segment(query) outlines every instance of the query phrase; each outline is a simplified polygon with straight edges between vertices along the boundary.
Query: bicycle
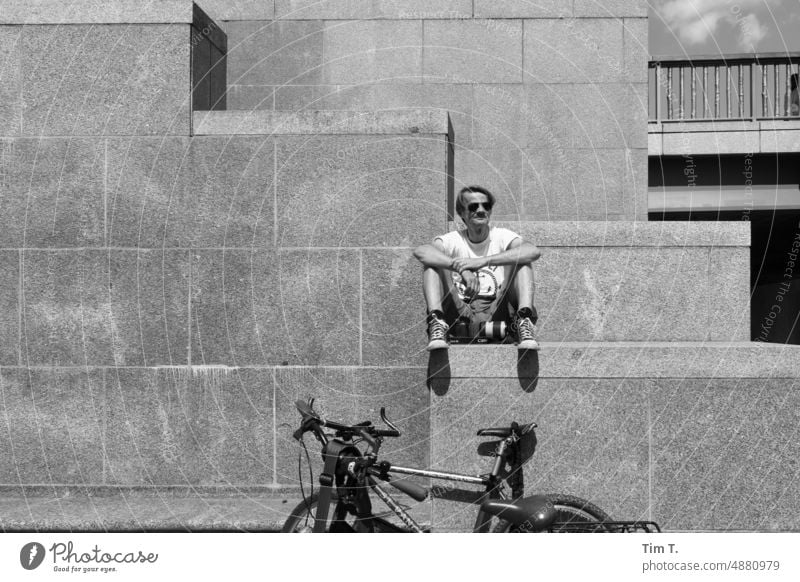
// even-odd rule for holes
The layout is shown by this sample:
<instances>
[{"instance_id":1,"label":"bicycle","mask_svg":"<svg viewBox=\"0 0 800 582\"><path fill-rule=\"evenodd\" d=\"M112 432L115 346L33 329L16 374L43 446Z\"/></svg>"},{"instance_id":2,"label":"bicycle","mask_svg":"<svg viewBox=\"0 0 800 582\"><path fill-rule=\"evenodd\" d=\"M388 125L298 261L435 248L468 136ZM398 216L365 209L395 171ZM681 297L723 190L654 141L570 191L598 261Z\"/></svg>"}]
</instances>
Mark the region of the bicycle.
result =
<instances>
[{"instance_id":1,"label":"bicycle","mask_svg":"<svg viewBox=\"0 0 800 582\"><path fill-rule=\"evenodd\" d=\"M369 420L350 426L324 419L313 408L313 398L306 402L298 400L295 405L302 418L301 425L293 434L309 454L302 437L310 431L321 445L324 468L319 478L320 490L316 494L313 490L307 499L300 478L303 502L296 506L285 522L282 532L426 532L430 531L416 522L405 508L380 485L384 482L421 503L431 493L428 489L410 481L395 479L396 475L413 476L482 486L484 490L478 500L479 508L473 532L606 532L661 531L657 523L642 521L614 521L602 510L588 501L571 495L557 494L523 496L520 444L526 437L534 437L535 423L520 425L515 422L507 427L480 429L477 436L497 438L493 452L494 462L490 474L475 476L449 472L398 466L377 458L383 439L401 437L400 431L386 416L385 409L381 407L380 416L387 429L376 428ZM374 493L402 523L398 525L373 512L370 492Z\"/></svg>"}]
</instances>

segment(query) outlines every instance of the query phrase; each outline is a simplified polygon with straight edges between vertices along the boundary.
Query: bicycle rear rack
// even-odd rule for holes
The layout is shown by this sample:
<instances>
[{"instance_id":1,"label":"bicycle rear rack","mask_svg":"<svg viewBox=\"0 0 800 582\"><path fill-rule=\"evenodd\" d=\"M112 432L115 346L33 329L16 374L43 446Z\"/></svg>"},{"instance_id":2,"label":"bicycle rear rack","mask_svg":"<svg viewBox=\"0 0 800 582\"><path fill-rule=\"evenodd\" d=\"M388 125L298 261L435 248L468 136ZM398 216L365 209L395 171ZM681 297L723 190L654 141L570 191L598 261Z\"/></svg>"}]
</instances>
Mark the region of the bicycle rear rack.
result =
<instances>
[{"instance_id":1,"label":"bicycle rear rack","mask_svg":"<svg viewBox=\"0 0 800 582\"><path fill-rule=\"evenodd\" d=\"M657 523L649 521L622 521L588 522L573 521L569 522L554 523L549 530L550 532L561 533L659 533L662 531Z\"/></svg>"}]
</instances>

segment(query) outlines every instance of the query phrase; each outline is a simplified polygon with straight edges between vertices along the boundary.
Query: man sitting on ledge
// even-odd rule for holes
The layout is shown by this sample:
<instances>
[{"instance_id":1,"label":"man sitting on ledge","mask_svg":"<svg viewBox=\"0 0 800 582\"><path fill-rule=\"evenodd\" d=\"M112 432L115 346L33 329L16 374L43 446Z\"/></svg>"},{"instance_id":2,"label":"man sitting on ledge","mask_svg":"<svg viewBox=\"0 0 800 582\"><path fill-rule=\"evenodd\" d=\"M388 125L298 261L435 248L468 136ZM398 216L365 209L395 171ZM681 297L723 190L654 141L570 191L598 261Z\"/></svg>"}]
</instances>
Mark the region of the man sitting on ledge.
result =
<instances>
[{"instance_id":1,"label":"man sitting on ledge","mask_svg":"<svg viewBox=\"0 0 800 582\"><path fill-rule=\"evenodd\" d=\"M467 230L454 231L435 238L433 243L420 246L414 250L414 256L424 265L423 284L428 313L428 351L449 348L448 332L457 320L478 323L508 320L516 334L519 350L535 350L539 348L535 335L536 311L533 305L533 273L531 263L542 255L535 245L523 241L516 233L504 228L490 227L489 222L495 199L491 192L479 186L467 186L459 192L455 201L456 212L464 221Z\"/></svg>"}]
</instances>

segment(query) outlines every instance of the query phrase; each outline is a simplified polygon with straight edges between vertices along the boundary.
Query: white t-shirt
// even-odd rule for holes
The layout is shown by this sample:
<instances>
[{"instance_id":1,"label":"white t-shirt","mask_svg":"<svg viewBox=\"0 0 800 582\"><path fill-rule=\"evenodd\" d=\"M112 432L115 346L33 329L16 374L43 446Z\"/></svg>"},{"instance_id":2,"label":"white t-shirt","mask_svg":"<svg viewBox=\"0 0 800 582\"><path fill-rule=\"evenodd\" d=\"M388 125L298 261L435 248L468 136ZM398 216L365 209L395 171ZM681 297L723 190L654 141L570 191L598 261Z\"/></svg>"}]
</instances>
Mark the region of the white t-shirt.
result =
<instances>
[{"instance_id":1,"label":"white t-shirt","mask_svg":"<svg viewBox=\"0 0 800 582\"><path fill-rule=\"evenodd\" d=\"M488 237L482 242L477 244L470 242L466 230L453 231L435 238L434 241L440 240L444 246L444 253L453 258L474 258L494 255L508 250L509 244L520 236L507 228L491 227ZM494 299L502 288L504 280L504 267L495 265L482 268L478 273L480 289L476 298L487 300ZM465 287L459 274L451 271L454 283L462 300L464 299L464 292Z\"/></svg>"}]
</instances>

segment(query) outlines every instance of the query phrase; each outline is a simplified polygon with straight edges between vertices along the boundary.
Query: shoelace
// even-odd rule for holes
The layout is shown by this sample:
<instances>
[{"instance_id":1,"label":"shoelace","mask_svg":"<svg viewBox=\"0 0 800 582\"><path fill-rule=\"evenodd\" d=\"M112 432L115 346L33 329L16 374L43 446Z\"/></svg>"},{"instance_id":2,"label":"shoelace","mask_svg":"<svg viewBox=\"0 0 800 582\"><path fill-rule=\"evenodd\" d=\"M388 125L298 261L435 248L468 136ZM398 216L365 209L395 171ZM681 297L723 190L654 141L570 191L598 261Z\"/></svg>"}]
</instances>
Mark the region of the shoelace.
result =
<instances>
[{"instance_id":1,"label":"shoelace","mask_svg":"<svg viewBox=\"0 0 800 582\"><path fill-rule=\"evenodd\" d=\"M430 327L430 340L437 340L444 339L448 328L445 322L437 318L432 320Z\"/></svg>"},{"instance_id":2,"label":"shoelace","mask_svg":"<svg viewBox=\"0 0 800 582\"><path fill-rule=\"evenodd\" d=\"M534 339L534 325L529 318L522 318L518 323L519 336L521 340Z\"/></svg>"}]
</instances>

